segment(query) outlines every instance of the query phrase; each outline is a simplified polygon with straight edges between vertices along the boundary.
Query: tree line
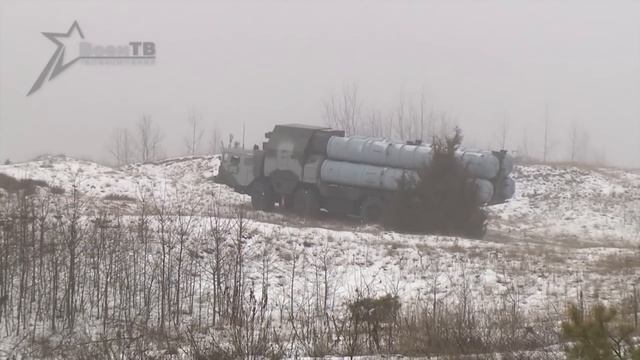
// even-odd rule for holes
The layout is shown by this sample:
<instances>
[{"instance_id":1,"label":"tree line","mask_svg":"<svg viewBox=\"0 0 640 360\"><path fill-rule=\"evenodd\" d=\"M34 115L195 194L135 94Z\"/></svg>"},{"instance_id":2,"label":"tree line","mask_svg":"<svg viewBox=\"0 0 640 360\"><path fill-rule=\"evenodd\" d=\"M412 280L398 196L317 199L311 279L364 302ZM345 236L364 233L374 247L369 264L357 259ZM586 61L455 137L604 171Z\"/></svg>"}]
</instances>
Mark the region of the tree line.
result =
<instances>
[{"instance_id":1,"label":"tree line","mask_svg":"<svg viewBox=\"0 0 640 360\"><path fill-rule=\"evenodd\" d=\"M416 95L400 97L395 105L385 108L367 103L361 94L357 84L351 83L346 85L339 91L328 97L323 103L322 117L327 126L345 130L346 134L388 138L403 141L411 141L420 140L429 144L436 137L443 137L452 132L457 125L457 119L447 112L436 109L428 100L423 92ZM525 125L521 135L514 134L514 130L506 113L495 116L495 121L491 124L494 134L485 140L485 144L473 144L477 146L495 147L515 153L520 160L545 162L552 161L561 161L573 163L594 163L602 165L606 163L606 153L604 148L592 145L588 131L577 121L571 122L568 127L554 126L554 119L548 105L544 105L544 113L540 118L540 125L535 127L539 132L532 130L530 125ZM533 138L540 144L536 147L532 146Z\"/></svg>"},{"instance_id":2,"label":"tree line","mask_svg":"<svg viewBox=\"0 0 640 360\"><path fill-rule=\"evenodd\" d=\"M107 150L113 164L117 166L121 166L137 162L146 163L162 159L167 155L163 146L164 134L160 127L155 123L150 114L143 114L138 121L133 129L125 128L114 129L107 145ZM186 123L186 134L183 138L184 150L182 154L193 156L199 155L205 152L214 154L221 150L221 132L217 126L213 126L211 130L206 129L203 119L197 112L192 110L189 114ZM204 136L208 133L208 142Z\"/></svg>"}]
</instances>

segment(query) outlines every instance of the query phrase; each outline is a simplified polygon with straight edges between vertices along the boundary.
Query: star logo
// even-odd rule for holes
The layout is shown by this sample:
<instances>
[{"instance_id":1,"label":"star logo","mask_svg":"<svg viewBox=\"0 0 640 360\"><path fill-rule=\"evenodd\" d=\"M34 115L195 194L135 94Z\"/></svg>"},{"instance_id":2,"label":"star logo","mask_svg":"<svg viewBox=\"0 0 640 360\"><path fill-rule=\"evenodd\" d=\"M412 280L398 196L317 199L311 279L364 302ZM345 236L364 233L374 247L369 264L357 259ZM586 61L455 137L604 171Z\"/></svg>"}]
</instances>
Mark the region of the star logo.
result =
<instances>
[{"instance_id":1,"label":"star logo","mask_svg":"<svg viewBox=\"0 0 640 360\"><path fill-rule=\"evenodd\" d=\"M43 32L42 34L57 45L57 47L47 64L38 77L28 93L27 96L31 95L39 89L46 80L52 80L69 67L82 57L78 56L65 63L65 55L67 51L65 44L60 40L63 39L73 38L77 33L81 39L85 38L77 21L74 22L66 33L61 33Z\"/></svg>"},{"instance_id":2,"label":"star logo","mask_svg":"<svg viewBox=\"0 0 640 360\"><path fill-rule=\"evenodd\" d=\"M66 33L42 32L43 35L57 46L52 56L32 86L27 95L28 96L39 90L45 82L55 78L80 59L85 59L87 63L112 64L154 64L156 57L156 43L151 41L131 41L125 44L95 44L85 41L84 35L77 21L74 22Z\"/></svg>"}]
</instances>

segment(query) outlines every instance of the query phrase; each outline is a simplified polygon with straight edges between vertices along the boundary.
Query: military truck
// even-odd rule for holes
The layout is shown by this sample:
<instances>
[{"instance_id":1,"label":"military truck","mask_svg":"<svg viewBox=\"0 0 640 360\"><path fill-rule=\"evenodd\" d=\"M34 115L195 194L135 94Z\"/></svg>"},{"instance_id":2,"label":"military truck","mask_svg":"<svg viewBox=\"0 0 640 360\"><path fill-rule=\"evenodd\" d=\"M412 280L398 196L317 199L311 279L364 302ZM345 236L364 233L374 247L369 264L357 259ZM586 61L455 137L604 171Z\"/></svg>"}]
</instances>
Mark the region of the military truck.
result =
<instances>
[{"instance_id":1,"label":"military truck","mask_svg":"<svg viewBox=\"0 0 640 360\"><path fill-rule=\"evenodd\" d=\"M369 222L379 221L388 202L401 185L417 180L419 170L429 166L432 156L432 146L417 141L412 143L397 143L384 139L345 135L344 131L321 127L297 124L275 125L273 131L265 133L266 141L249 151L237 146L224 149L216 181L231 186L235 191L250 195L253 208L257 210L270 211L277 205L306 217L318 216L322 210L332 213L358 216ZM515 191L515 183L509 176L513 166L512 158L506 152L476 151L459 150L455 155L465 166L472 179L478 204L487 205L501 203L512 197Z\"/></svg>"}]
</instances>

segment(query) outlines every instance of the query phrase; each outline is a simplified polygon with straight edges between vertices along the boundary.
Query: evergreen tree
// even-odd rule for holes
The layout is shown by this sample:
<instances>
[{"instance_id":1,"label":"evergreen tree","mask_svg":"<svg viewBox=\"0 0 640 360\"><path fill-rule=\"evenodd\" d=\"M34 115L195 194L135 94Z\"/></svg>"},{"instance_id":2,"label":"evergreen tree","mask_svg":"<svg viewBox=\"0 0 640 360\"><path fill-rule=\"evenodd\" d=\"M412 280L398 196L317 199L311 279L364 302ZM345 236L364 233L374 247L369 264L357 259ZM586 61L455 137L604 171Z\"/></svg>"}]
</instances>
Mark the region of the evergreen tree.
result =
<instances>
[{"instance_id":1,"label":"evergreen tree","mask_svg":"<svg viewBox=\"0 0 640 360\"><path fill-rule=\"evenodd\" d=\"M620 320L615 308L600 304L594 305L586 315L581 308L573 304L569 308L568 313L569 319L562 323L562 337L570 343L566 348L567 359L594 360L640 360L640 349L636 348L630 339L633 332L633 327Z\"/></svg>"}]
</instances>

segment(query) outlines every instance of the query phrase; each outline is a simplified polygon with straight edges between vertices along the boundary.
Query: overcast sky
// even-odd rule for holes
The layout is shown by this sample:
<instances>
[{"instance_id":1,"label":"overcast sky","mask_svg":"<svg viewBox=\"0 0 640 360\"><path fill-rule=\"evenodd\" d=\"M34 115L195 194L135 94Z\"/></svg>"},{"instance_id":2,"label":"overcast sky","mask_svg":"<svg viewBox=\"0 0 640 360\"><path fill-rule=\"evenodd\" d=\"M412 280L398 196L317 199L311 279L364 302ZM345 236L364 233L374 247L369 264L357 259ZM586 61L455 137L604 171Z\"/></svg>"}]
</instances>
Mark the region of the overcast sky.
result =
<instances>
[{"instance_id":1,"label":"overcast sky","mask_svg":"<svg viewBox=\"0 0 640 360\"><path fill-rule=\"evenodd\" d=\"M448 113L462 128L468 141L483 147L497 147L504 118L509 122L507 147L516 151L526 142L530 153L541 157L545 106L550 110L551 158L560 160L568 157L572 123L590 134L590 157L605 157L613 165L640 167L640 1L626 1L305 1L216 2L212 1L28 1L0 0L0 159L25 160L43 153L62 153L101 160L108 159L106 148L113 128L133 128L143 112L151 115L163 130L167 154L184 152L183 137L186 133L189 111L196 111L210 130L215 126L238 137L245 122L248 143L260 142L264 133L278 123L323 124L323 102L348 84L356 84L365 106L389 111L402 99L416 98L423 92L429 108ZM118 46L133 41L155 41L158 57L154 65L89 65L77 62L30 96L26 96L57 47L41 32L67 32L76 19L87 42ZM69 38L67 57L77 48L77 39Z\"/></svg>"}]
</instances>

